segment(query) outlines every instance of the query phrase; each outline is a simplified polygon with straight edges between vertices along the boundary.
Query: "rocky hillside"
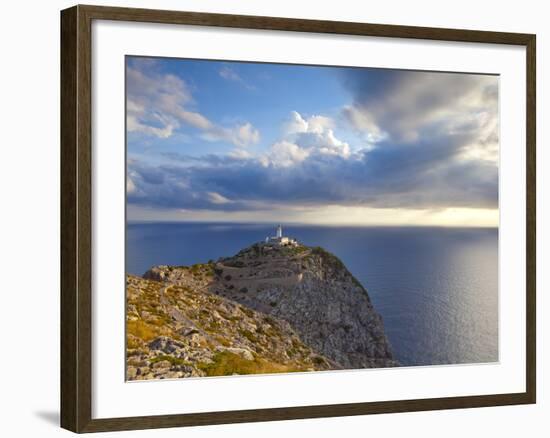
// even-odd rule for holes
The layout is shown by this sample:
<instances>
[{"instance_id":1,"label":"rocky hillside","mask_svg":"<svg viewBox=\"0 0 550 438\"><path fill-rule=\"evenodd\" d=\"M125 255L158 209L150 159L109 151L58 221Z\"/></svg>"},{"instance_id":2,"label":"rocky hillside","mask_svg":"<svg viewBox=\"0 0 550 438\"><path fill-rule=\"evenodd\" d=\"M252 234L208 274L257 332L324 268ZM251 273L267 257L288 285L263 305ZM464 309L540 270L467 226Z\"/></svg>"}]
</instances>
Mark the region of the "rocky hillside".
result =
<instances>
[{"instance_id":1,"label":"rocky hillside","mask_svg":"<svg viewBox=\"0 0 550 438\"><path fill-rule=\"evenodd\" d=\"M240 303L240 309L255 310L255 318L267 317L286 322L300 342L322 357L335 368L360 368L397 366L385 335L381 317L374 309L367 292L337 257L318 247L313 248L300 245L283 247L259 243L245 249L232 257L224 258L212 263L187 267L163 266L154 267L144 274L144 278L160 282L166 285L177 285L189 291L200 291L224 299L223 303Z\"/></svg>"},{"instance_id":2,"label":"rocky hillside","mask_svg":"<svg viewBox=\"0 0 550 438\"><path fill-rule=\"evenodd\" d=\"M175 378L199 376L268 373L319 370L338 368L337 364L316 353L309 347L305 345L287 323L271 316L254 311L235 302L210 293L207 286L213 278L211 267L206 264L206 268L196 267L188 269L176 268L176 272L185 273L185 277L194 279L190 284L182 280L180 285L150 280L127 275L127 380Z\"/></svg>"}]
</instances>

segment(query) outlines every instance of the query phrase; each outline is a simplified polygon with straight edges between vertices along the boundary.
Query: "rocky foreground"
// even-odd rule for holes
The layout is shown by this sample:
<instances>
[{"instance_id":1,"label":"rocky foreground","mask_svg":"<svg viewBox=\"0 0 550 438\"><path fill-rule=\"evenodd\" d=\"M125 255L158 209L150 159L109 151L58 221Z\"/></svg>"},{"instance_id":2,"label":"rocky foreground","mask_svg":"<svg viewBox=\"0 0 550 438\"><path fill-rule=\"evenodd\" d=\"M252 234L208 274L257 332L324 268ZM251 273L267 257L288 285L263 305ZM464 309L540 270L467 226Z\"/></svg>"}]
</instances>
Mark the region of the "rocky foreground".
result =
<instances>
[{"instance_id":1,"label":"rocky foreground","mask_svg":"<svg viewBox=\"0 0 550 438\"><path fill-rule=\"evenodd\" d=\"M127 276L127 376L128 380L242 374L248 374L397 366L383 328L381 317L374 309L365 289L350 273L338 258L322 249L303 246L280 247L256 243L233 256L209 263L190 266L155 266L145 273L143 277Z\"/></svg>"}]
</instances>

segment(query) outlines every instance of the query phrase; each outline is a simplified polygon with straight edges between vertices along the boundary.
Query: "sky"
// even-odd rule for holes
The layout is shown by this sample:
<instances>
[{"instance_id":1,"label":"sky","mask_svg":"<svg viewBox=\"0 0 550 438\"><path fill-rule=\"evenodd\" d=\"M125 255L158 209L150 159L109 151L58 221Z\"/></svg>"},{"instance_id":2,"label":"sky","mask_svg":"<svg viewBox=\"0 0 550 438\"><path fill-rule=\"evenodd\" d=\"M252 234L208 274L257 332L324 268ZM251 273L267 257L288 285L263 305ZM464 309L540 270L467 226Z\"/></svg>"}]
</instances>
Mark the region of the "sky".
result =
<instances>
[{"instance_id":1,"label":"sky","mask_svg":"<svg viewBox=\"0 0 550 438\"><path fill-rule=\"evenodd\" d=\"M366 226L498 226L498 165L499 143L498 110L498 77L490 75L344 67L315 66L160 58L126 57L127 219L132 222L155 221L290 223Z\"/></svg>"}]
</instances>

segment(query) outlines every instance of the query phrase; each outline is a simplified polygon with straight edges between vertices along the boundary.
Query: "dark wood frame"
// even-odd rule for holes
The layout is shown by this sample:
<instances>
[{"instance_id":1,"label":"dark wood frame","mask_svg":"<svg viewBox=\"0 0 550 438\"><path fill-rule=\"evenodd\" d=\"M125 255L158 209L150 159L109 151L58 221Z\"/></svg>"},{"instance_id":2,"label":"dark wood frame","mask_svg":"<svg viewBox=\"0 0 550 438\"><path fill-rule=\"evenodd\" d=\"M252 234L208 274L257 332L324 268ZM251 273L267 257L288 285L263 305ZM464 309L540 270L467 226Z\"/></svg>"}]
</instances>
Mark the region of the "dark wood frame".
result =
<instances>
[{"instance_id":1,"label":"dark wood frame","mask_svg":"<svg viewBox=\"0 0 550 438\"><path fill-rule=\"evenodd\" d=\"M61 11L61 426L75 432L89 432L296 419L492 406L536 403L536 242L536 153L535 149L536 131L535 119L536 103L536 36L531 34L510 33L297 19L105 7L80 5ZM526 323L526 392L521 393L376 402L187 414L97 419L92 419L92 337L91 256L91 179L92 175L91 136L91 24L93 20L112 20L306 32L501 44L525 46L527 56L526 121L527 182L526 289L527 318Z\"/></svg>"}]
</instances>

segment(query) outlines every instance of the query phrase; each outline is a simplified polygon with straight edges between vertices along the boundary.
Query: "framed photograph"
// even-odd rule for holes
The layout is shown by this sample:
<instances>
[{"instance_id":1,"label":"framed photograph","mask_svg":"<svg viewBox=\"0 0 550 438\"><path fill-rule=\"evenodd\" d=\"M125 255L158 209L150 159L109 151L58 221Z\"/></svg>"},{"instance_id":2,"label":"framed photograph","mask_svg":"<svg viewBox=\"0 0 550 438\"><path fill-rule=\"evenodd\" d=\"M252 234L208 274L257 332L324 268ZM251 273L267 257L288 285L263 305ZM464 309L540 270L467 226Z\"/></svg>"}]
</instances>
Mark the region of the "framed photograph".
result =
<instances>
[{"instance_id":1,"label":"framed photograph","mask_svg":"<svg viewBox=\"0 0 550 438\"><path fill-rule=\"evenodd\" d=\"M61 12L61 424L76 433L535 403L535 35L481 31L88 6L76 6Z\"/></svg>"}]
</instances>

